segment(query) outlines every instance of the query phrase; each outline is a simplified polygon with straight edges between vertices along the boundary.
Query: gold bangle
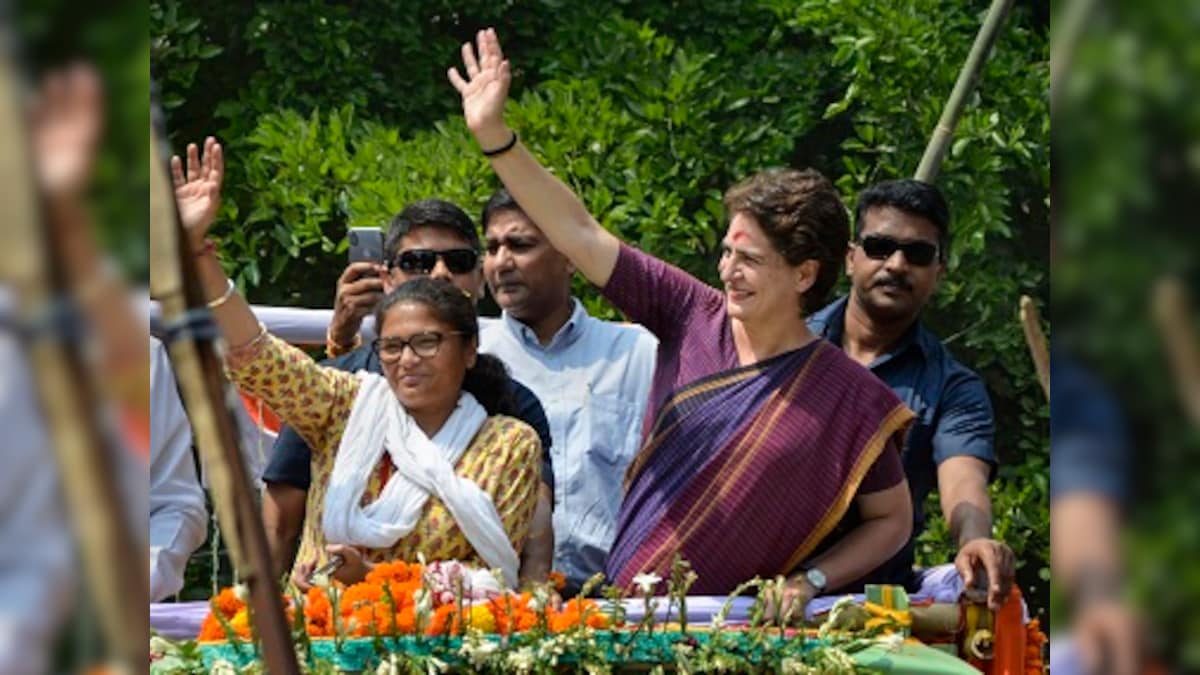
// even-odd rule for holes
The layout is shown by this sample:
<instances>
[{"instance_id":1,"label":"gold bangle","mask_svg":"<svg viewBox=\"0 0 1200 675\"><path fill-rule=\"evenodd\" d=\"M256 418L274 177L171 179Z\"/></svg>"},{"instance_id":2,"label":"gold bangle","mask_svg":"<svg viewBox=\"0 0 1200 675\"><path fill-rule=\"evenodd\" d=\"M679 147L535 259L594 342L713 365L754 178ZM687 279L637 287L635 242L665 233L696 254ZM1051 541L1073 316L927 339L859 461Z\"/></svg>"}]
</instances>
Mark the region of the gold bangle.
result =
<instances>
[{"instance_id":1,"label":"gold bangle","mask_svg":"<svg viewBox=\"0 0 1200 675\"><path fill-rule=\"evenodd\" d=\"M356 333L352 342L349 346L340 344L333 340L330 328L327 328L325 353L328 358L335 358L356 349L360 347L362 343L362 337L360 333Z\"/></svg>"},{"instance_id":2,"label":"gold bangle","mask_svg":"<svg viewBox=\"0 0 1200 675\"><path fill-rule=\"evenodd\" d=\"M236 291L236 287L232 279L229 279L227 288L223 295L207 303L207 308L211 310L217 309L229 301L233 296Z\"/></svg>"}]
</instances>

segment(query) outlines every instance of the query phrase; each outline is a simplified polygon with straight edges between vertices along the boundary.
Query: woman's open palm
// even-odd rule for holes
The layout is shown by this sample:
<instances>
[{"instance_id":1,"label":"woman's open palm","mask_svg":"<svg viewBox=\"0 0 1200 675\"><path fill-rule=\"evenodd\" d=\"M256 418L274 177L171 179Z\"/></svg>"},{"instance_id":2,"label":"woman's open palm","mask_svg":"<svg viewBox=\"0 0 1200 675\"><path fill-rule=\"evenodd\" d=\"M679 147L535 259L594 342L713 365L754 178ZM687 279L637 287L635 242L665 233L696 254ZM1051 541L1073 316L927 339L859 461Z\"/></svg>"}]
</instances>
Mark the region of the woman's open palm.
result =
<instances>
[{"instance_id":1,"label":"woman's open palm","mask_svg":"<svg viewBox=\"0 0 1200 675\"><path fill-rule=\"evenodd\" d=\"M474 49L469 42L462 45L462 55L466 78L464 79L454 67L448 70L449 80L461 95L464 115L468 128L475 133L503 125L503 110L511 80L510 65L504 58L494 29L479 30ZM475 53L478 49L478 60Z\"/></svg>"},{"instance_id":2,"label":"woman's open palm","mask_svg":"<svg viewBox=\"0 0 1200 675\"><path fill-rule=\"evenodd\" d=\"M212 137L207 137L202 155L195 144L189 144L186 151L187 158L186 175L183 161L177 156L172 157L171 168L176 200L182 222L192 240L203 238L215 219L220 203L220 195L223 179L223 157L221 145Z\"/></svg>"}]
</instances>

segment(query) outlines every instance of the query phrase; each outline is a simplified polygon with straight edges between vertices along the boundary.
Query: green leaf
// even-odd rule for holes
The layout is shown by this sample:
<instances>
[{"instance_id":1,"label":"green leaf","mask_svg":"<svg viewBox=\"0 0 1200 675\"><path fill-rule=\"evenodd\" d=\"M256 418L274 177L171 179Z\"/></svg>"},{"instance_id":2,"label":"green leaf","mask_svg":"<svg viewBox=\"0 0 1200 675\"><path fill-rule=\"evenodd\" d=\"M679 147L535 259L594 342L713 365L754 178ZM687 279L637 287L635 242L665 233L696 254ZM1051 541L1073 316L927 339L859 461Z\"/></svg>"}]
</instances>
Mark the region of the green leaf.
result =
<instances>
[{"instance_id":1,"label":"green leaf","mask_svg":"<svg viewBox=\"0 0 1200 675\"><path fill-rule=\"evenodd\" d=\"M205 44L196 51L196 55L198 58L203 60L212 58L224 52L224 49L221 45L211 44Z\"/></svg>"}]
</instances>

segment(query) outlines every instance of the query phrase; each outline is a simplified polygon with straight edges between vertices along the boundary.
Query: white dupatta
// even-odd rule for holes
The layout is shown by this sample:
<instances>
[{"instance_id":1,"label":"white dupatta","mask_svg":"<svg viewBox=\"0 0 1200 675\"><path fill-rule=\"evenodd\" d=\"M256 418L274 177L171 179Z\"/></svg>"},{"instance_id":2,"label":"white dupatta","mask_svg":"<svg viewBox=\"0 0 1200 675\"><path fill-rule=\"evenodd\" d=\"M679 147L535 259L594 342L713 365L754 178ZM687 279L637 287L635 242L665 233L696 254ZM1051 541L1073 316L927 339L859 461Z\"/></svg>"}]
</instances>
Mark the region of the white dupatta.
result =
<instances>
[{"instance_id":1,"label":"white dupatta","mask_svg":"<svg viewBox=\"0 0 1200 675\"><path fill-rule=\"evenodd\" d=\"M437 495L481 558L489 567L501 569L510 588L516 586L519 561L492 500L473 480L455 475L454 467L488 417L486 411L470 393L461 393L455 410L432 439L428 438L404 408L383 376L360 370L360 386L336 454L330 483L325 498L322 525L326 539L331 543L388 549L415 528L428 497ZM361 503L371 473L386 449L396 469L376 500L364 507Z\"/></svg>"}]
</instances>

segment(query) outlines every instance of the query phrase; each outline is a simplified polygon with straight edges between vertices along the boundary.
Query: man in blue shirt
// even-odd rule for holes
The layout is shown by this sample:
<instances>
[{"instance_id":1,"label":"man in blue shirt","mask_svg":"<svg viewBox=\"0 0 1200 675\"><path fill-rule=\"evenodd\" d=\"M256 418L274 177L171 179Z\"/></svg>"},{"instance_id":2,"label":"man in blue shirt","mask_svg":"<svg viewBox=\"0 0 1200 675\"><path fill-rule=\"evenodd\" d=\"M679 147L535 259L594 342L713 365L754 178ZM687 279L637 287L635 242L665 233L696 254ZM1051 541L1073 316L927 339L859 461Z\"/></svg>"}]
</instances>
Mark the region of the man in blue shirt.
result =
<instances>
[{"instance_id":1,"label":"man in blue shirt","mask_svg":"<svg viewBox=\"0 0 1200 675\"><path fill-rule=\"evenodd\" d=\"M924 501L931 490L938 489L942 510L959 550L954 563L967 588L986 570L989 604L997 608L1007 597L1015 572L1014 556L1008 546L991 538L992 516L987 486L996 465L993 414L984 383L979 376L955 360L940 340L923 326L918 317L944 273L949 237L949 210L937 187L914 180L880 182L861 192L856 210L856 236L847 253L847 273L852 282L851 293L809 317L810 329L842 347L847 354L884 380L917 415L903 449L903 459L913 499L914 534L903 549L869 578L917 587L921 579L913 571L915 539L925 526Z\"/></svg>"},{"instance_id":2,"label":"man in blue shirt","mask_svg":"<svg viewBox=\"0 0 1200 675\"><path fill-rule=\"evenodd\" d=\"M361 345L360 326L382 295L411 278L425 275L446 279L477 299L482 296L484 286L479 257L479 236L469 216L453 203L438 199L425 199L409 205L394 218L385 237L386 264L361 262L351 263L338 281L333 318L327 334L327 365L353 372L362 369L382 373L378 356L370 345ZM286 427L280 432L264 475L263 515L277 572L282 573L294 558L296 542L303 526L310 475L311 450L295 431ZM552 438L542 405L532 392L515 380L511 380L514 408L510 414L535 428L544 448L543 479L530 536L522 552L520 574L522 580L544 581L550 570L554 539L551 524L554 479L550 451ZM307 583L303 578L294 578L302 586Z\"/></svg>"},{"instance_id":3,"label":"man in blue shirt","mask_svg":"<svg viewBox=\"0 0 1200 675\"><path fill-rule=\"evenodd\" d=\"M488 201L482 214L487 250L483 267L490 290L503 311L501 319L481 326L480 350L500 357L543 402L554 440L553 448L556 486L552 525L556 536L554 566L566 576L565 594L574 594L591 575L602 571L615 534L626 468L640 447L642 423L655 365L657 340L641 326L617 324L592 318L570 292L574 266L557 251L503 188Z\"/></svg>"},{"instance_id":4,"label":"man in blue shirt","mask_svg":"<svg viewBox=\"0 0 1200 675\"><path fill-rule=\"evenodd\" d=\"M1132 466L1128 434L1122 409L1107 387L1085 368L1060 351L1054 351L1051 363L1051 433L1050 519L1053 554L1051 564L1055 584L1064 589L1072 619L1071 640L1052 640L1051 665L1055 672L1091 672L1138 673L1144 643L1139 616L1122 598L1124 573L1121 549L1122 510L1128 501Z\"/></svg>"}]
</instances>

